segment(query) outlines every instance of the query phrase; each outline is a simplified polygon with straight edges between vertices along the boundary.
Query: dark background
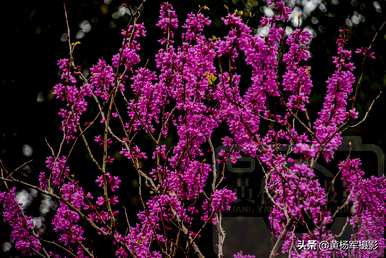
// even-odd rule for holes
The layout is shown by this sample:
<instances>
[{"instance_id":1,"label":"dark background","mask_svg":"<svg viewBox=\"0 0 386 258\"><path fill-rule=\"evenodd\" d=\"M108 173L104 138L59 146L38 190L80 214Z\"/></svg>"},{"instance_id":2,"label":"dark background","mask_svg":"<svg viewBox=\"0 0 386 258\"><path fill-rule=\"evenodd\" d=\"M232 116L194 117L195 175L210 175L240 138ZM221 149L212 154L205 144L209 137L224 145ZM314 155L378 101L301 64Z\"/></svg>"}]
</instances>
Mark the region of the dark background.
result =
<instances>
[{"instance_id":1,"label":"dark background","mask_svg":"<svg viewBox=\"0 0 386 258\"><path fill-rule=\"evenodd\" d=\"M37 172L43 167L45 158L49 153L45 140L55 144L59 137L57 113L58 107L54 101L50 92L57 79L56 59L67 56L67 45L64 35L66 31L62 0L31 0L27 1L0 1L1 37L0 60L2 64L0 71L0 158L7 168L12 169L26 161L33 160L21 172L26 177ZM366 0L340 1L321 1L326 8L318 7L304 20L303 25L309 26L315 31L316 36L312 44L312 72L314 81L313 110L319 111L325 88L325 81L333 69L330 58L335 52L335 42L340 27L347 26L351 29L350 47L354 48L368 46L376 31L386 18L386 1L370 1ZM101 56L109 60L114 52L119 48L121 40L119 32L127 23L129 16L118 16L121 4L137 6L137 1L68 0L68 11L73 41L81 41L75 52L76 62L84 67L89 67ZM176 8L181 24L188 11L197 10L199 5L206 5L211 9L205 13L214 21L207 35L221 35L226 33L219 18L227 14L226 4L232 13L235 9L253 12L255 16L248 19L249 25L256 25L262 12L263 1L239 1L219 0L215 1L182 0L170 1ZM365 74L361 87L357 106L362 117L372 99L378 94L379 90L386 88L386 37L385 28L379 34L374 44L377 59L369 62L363 67ZM377 145L385 151L386 145L386 131L383 121L386 110L386 98L382 95L368 119L362 126L346 133L361 136L363 142ZM154 26L158 16L160 1L146 1L142 17L148 31L148 37L143 41L145 61L148 57L152 58L158 46L157 37L161 34ZM361 59L354 59L358 65L356 72L358 76L362 71L360 65ZM373 165L369 165L369 174L375 174ZM75 39L82 35L83 27L83 38Z\"/></svg>"}]
</instances>

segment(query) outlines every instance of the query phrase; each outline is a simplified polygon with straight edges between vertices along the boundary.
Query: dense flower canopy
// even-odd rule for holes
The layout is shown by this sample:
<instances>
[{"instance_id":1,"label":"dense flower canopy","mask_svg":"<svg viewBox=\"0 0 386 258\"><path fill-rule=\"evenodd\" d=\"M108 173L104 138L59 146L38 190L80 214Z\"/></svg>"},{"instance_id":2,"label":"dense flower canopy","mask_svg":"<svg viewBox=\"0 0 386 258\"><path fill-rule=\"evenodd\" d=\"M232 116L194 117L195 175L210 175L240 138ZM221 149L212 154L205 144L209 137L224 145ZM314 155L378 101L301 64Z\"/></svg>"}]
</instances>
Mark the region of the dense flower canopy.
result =
<instances>
[{"instance_id":1,"label":"dense flower canopy","mask_svg":"<svg viewBox=\"0 0 386 258\"><path fill-rule=\"evenodd\" d=\"M62 143L46 160L46 169L40 173L38 190L43 194L51 196L58 204L50 224L57 237L56 241L60 249L45 245L44 234L35 231L30 217L24 214L15 199L15 187L0 192L0 203L4 219L12 228L11 236L17 250L26 255L92 257L97 256L87 232L92 230L112 243L117 257L173 257L186 253L204 258L199 242L203 230L212 223L218 235L217 254L222 258L225 233L221 225L223 213L229 211L237 196L224 182L226 161L235 162L243 155L255 158L261 165L265 180L265 192L271 203L269 219L271 232L276 243L272 248L271 257L282 253L293 257L346 257L348 251L334 250L297 250L294 245L299 241L312 239L332 241L338 239L330 227L337 213L328 206L328 190L320 183L315 165L320 158L330 163L342 141L342 131L358 119L358 113L349 106L356 82L352 53L347 47L347 31L341 30L333 63L335 69L326 82L326 92L321 110L313 116L308 115L313 86L309 61L311 57L309 48L313 34L302 27L286 33L285 24L289 19L291 8L282 0L266 1L274 11L274 16L261 18L260 25L269 27L269 33L263 36L256 33L237 14L229 14L222 19L229 32L223 37L208 38L204 28L210 26L211 20L200 12L188 14L184 23L180 21L172 5L164 2L161 6L159 20L156 25L161 32L160 48L156 54L154 68L141 59L141 39L147 36L145 26L136 19L122 32L123 44L110 62L101 58L90 69L89 75L84 75L71 56L58 61L60 75L59 82L54 86L53 93L62 106L58 114L61 119ZM349 222L355 230L352 240L378 240L379 247L375 252L355 250L360 257L381 257L384 249L385 177L366 178L359 160L348 157L335 168L348 196L346 205L351 205L354 211ZM127 173L135 173L138 177L141 210L137 213L137 222L127 221L121 187L124 178L114 171L114 164L123 160L128 161ZM90 180L95 182L93 189L88 189L70 166L71 152L74 144L83 144L95 170ZM247 86L242 86L240 61L251 71ZM217 155L212 142L213 137L220 138L226 148ZM295 232L301 225L309 230L300 234ZM149 143L146 147L137 140L144 137ZM254 257L238 252L234 257ZM10 183L14 179L10 177L4 181Z\"/></svg>"}]
</instances>

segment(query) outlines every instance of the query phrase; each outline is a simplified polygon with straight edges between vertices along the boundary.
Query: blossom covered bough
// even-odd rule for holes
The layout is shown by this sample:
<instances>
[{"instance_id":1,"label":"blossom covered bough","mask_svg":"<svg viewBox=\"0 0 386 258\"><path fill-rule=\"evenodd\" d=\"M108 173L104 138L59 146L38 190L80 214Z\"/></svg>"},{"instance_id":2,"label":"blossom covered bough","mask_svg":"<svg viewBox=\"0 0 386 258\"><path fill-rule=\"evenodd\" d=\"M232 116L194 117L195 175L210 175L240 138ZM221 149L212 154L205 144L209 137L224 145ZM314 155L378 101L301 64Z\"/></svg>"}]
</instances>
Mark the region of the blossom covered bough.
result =
<instances>
[{"instance_id":1,"label":"blossom covered bough","mask_svg":"<svg viewBox=\"0 0 386 258\"><path fill-rule=\"evenodd\" d=\"M69 40L70 57L58 60L60 80L54 87L53 94L62 105L58 114L61 119L62 140L56 149L49 145L52 153L46 160L46 169L40 173L37 186L18 179L15 175L4 170L0 176L0 209L4 221L10 225L11 237L17 251L24 255L39 255L45 257L100 257L90 234L96 234L113 245L115 257L205 257L200 240L202 233L212 225L217 235L216 252L219 257L224 257L223 249L226 233L222 225L223 212L229 211L237 196L226 183L226 161L236 162L243 154L255 158L261 166L265 181L264 191L271 203L269 219L273 242L270 258L282 254L291 257L345 257L352 254L358 257L384 257L385 177L365 177L360 160L348 158L339 163L334 181L340 180L348 196L343 205L353 207L348 222L354 230L352 240L378 240L378 250L301 250L296 247L297 241L306 240L331 241L339 238L330 228L339 210L332 210L328 204L328 190L320 184L315 166L320 158L330 163L342 141L342 132L363 122L355 108L355 92L360 82L356 80L351 52L346 46L346 30L341 30L333 62L335 69L327 81L326 92L321 110L316 114L308 114L313 84L309 67L311 33L300 27L287 34L284 28L292 10L283 0L266 0L274 12L272 17L262 17L259 25L270 27L267 36L258 35L237 15L229 14L222 19L229 32L224 37L208 38L203 31L212 21L201 12L190 13L182 25L172 6L166 2L161 5L159 20L156 25L162 33L153 70L141 57L140 39L146 37L145 26L139 22L140 12L135 13L128 28L122 32L123 44L110 61L99 59L86 76L76 64L72 54L75 45ZM57 239L45 239L45 233L36 230L31 219L16 201L16 186L31 188L51 198L58 204L49 225ZM124 179L114 171L114 164L124 159L129 162L126 173L135 173L138 178L140 205L136 220L130 221L127 214L121 187ZM74 145L83 145L94 170L92 187L74 172L69 166ZM238 66L242 59L251 72L246 93L241 93L241 76ZM226 148L216 155L213 141L217 136ZM360 52L373 57L371 50L364 47ZM234 257L255 257L239 251ZM308 230L301 234L294 232L303 225Z\"/></svg>"}]
</instances>

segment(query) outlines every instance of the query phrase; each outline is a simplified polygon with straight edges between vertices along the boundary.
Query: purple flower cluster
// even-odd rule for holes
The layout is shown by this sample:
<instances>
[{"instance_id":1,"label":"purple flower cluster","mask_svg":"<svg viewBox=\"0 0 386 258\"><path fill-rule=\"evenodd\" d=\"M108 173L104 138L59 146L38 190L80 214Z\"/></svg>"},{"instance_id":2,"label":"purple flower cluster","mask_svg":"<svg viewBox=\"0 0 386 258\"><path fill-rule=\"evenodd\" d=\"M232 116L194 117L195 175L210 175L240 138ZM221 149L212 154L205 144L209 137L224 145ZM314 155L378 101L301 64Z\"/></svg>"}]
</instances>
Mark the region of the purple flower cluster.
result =
<instances>
[{"instance_id":1,"label":"purple flower cluster","mask_svg":"<svg viewBox=\"0 0 386 258\"><path fill-rule=\"evenodd\" d=\"M347 104L349 96L352 92L355 79L353 72L354 66L351 60L352 54L350 50L345 49L346 39L344 33L346 32L342 30L340 36L337 41L337 48L338 46L337 55L333 58L333 62L335 65L335 71L327 81L327 90L322 109L319 113L319 118L314 122L316 138L315 145L322 145L324 148L323 152L324 158L328 161L332 159L335 152L342 142L341 132L339 132L339 128L349 117L349 113L347 110Z\"/></svg>"},{"instance_id":2,"label":"purple flower cluster","mask_svg":"<svg viewBox=\"0 0 386 258\"><path fill-rule=\"evenodd\" d=\"M119 237L121 243L125 243L128 250L140 257L158 257L159 253L151 249L152 243L166 244L168 236L163 233L173 229L173 223L182 224L191 227L194 217L205 209L205 205L200 206L207 180L212 170L211 166L202 160L204 154L202 146L212 134L217 125L214 110L206 103L207 97L213 94L211 83L208 78L216 73L214 64L215 54L214 45L202 35L204 27L210 24L210 20L200 13L189 15L184 25L183 43L181 47L175 48L173 44L173 31L179 25L174 12L170 4L162 4L158 25L168 37L160 43L166 48L160 49L156 56L157 72L153 72L146 68L139 68L133 75L131 89L135 96L128 106L128 113L135 131L141 130L153 134L161 126L160 132L165 138L169 128L173 125L177 131L178 140L171 152L165 145L156 145L151 158L158 163L163 162L151 170L150 175L157 184L157 190L161 193L149 199L146 205L146 209L138 214L139 223L131 229L128 235ZM227 211L236 197L233 191L225 189L213 194L213 212ZM144 155L135 155L142 152L135 145L130 150L124 149L121 153L129 159L144 159ZM171 104L175 105L176 113L168 112L163 112L166 106ZM124 256L128 252L123 248L118 248L119 255ZM188 235L193 237L193 231Z\"/></svg>"},{"instance_id":3,"label":"purple flower cluster","mask_svg":"<svg viewBox=\"0 0 386 258\"><path fill-rule=\"evenodd\" d=\"M213 192L211 202L211 209L216 212L222 212L230 210L231 206L231 205L237 198L236 194L232 191L228 189L224 188L223 189L217 190Z\"/></svg>"},{"instance_id":4,"label":"purple flower cluster","mask_svg":"<svg viewBox=\"0 0 386 258\"><path fill-rule=\"evenodd\" d=\"M161 3L159 19L156 25L162 30L164 36L160 41L161 45L166 45L173 44L174 42L174 30L178 28L178 18L176 14L172 5L167 2Z\"/></svg>"},{"instance_id":5,"label":"purple flower cluster","mask_svg":"<svg viewBox=\"0 0 386 258\"><path fill-rule=\"evenodd\" d=\"M129 25L127 29L121 32L122 36L124 37L122 46L119 50L117 54L112 57L112 67L117 68L122 65L128 70L132 70L134 66L140 62L140 57L138 52L142 49L138 41L138 40L146 35L146 31L144 26L141 22L134 25ZM109 77L111 76L106 76Z\"/></svg>"},{"instance_id":6,"label":"purple flower cluster","mask_svg":"<svg viewBox=\"0 0 386 258\"><path fill-rule=\"evenodd\" d=\"M147 202L147 210L143 211L138 214L138 218L140 222L136 226L132 228L127 236L118 236L118 241L122 242L127 248L131 252L142 258L147 257L162 257L159 252L151 250L152 241L156 241L161 244L165 243L168 232L172 232L172 228L170 224L176 221L176 217L179 224L180 222L185 220L186 215L181 203L178 199L176 195L164 194L153 198ZM127 257L127 253L120 249L117 251L121 252L116 255L122 257Z\"/></svg>"},{"instance_id":7,"label":"purple flower cluster","mask_svg":"<svg viewBox=\"0 0 386 258\"><path fill-rule=\"evenodd\" d=\"M131 119L132 123L136 130L142 128L150 132L154 132L155 129L152 123L159 124L159 115L163 106L165 105L166 97L164 89L154 82L155 82L157 78L155 73L145 68L138 69L132 78L133 84L132 82L131 88L136 98L131 101L128 106L128 114Z\"/></svg>"},{"instance_id":8,"label":"purple flower cluster","mask_svg":"<svg viewBox=\"0 0 386 258\"><path fill-rule=\"evenodd\" d=\"M379 257L383 256L385 246L384 233L383 231L386 225L385 220L386 206L385 208L386 194L386 179L383 177L376 177L364 178L364 173L361 168L361 163L359 159L348 159L339 163L339 167L342 172L342 180L348 193L349 199L353 206L353 215L350 220L350 224L355 230L351 240L376 240L378 243L378 250L353 250L353 255L360 257Z\"/></svg>"},{"instance_id":9,"label":"purple flower cluster","mask_svg":"<svg viewBox=\"0 0 386 258\"><path fill-rule=\"evenodd\" d=\"M69 168L66 163L67 161L66 157L62 156L56 158L52 156L49 156L46 160L46 167L49 172L49 178L47 178L47 173L43 171L40 173L39 178L39 184L42 189L47 189L48 185L55 187L57 187L61 186L64 180L64 177L68 177L69 175Z\"/></svg>"},{"instance_id":10,"label":"purple flower cluster","mask_svg":"<svg viewBox=\"0 0 386 258\"><path fill-rule=\"evenodd\" d=\"M101 59L99 59L98 63L94 66L90 68L91 75L89 79L89 82L93 91L93 94L98 97L105 101L109 100L110 93L113 88L114 84L114 75L113 68L109 65L107 64L105 60Z\"/></svg>"},{"instance_id":11,"label":"purple flower cluster","mask_svg":"<svg viewBox=\"0 0 386 258\"><path fill-rule=\"evenodd\" d=\"M67 183L62 186L60 191L64 202L60 202L59 206L54 217L52 221L53 230L58 234L59 238L58 240L65 246L70 248L74 246L77 248L78 255L82 254L81 257L86 257L81 248L80 245L85 240L84 231L83 227L79 224L80 220L80 214L71 208L65 203L70 203L75 209L81 210L87 207L85 203L85 198L83 190L74 184L72 183Z\"/></svg>"},{"instance_id":12,"label":"purple flower cluster","mask_svg":"<svg viewBox=\"0 0 386 258\"><path fill-rule=\"evenodd\" d=\"M301 163L288 166L284 157L277 157L273 164L274 168L268 183L268 189L275 193L274 199L274 206L270 216L271 225L274 233L278 235L282 231L288 216L289 217L298 220L300 224L306 224L306 221L309 217L315 225L325 225L331 222L331 218L330 213L326 210L327 198L326 193L315 176L314 172L308 165Z\"/></svg>"},{"instance_id":13,"label":"purple flower cluster","mask_svg":"<svg viewBox=\"0 0 386 258\"><path fill-rule=\"evenodd\" d=\"M77 85L77 80L74 74L70 59L62 59L58 61L60 73L61 82L56 84L53 89L53 93L56 98L66 104L66 108L61 108L58 114L62 121L61 128L67 141L72 140L76 137L76 133L78 132L78 128L82 114L87 111L88 104L85 97L91 96L91 88L87 83L79 88Z\"/></svg>"},{"instance_id":14,"label":"purple flower cluster","mask_svg":"<svg viewBox=\"0 0 386 258\"><path fill-rule=\"evenodd\" d=\"M310 54L308 49L311 38L311 33L304 30L297 29L291 34L287 38L286 42L289 47L288 52L284 54L283 60L286 64L286 71L283 77L282 85L285 91L290 94L288 99L287 108L295 113L298 110L305 111L305 105L309 102L309 98L312 88L312 84L309 66L302 64L310 58Z\"/></svg>"},{"instance_id":15,"label":"purple flower cluster","mask_svg":"<svg viewBox=\"0 0 386 258\"><path fill-rule=\"evenodd\" d=\"M34 228L32 218L24 214L22 209L16 200L16 190L13 186L8 192L0 192L0 212L2 209L2 216L4 221L10 225L11 229L11 240L15 242L15 249L26 255L30 255L36 252L40 252L42 246L40 241L39 236L34 233Z\"/></svg>"}]
</instances>

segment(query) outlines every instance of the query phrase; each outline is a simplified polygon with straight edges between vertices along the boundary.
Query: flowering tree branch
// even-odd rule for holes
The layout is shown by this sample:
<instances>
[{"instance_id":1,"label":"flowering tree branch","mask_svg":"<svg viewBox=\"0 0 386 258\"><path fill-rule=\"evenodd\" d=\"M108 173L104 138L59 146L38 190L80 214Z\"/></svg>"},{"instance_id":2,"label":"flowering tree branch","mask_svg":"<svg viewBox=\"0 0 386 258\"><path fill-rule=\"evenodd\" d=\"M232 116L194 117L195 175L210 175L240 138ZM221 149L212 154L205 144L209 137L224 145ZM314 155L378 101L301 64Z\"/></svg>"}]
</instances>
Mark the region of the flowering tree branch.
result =
<instances>
[{"instance_id":1,"label":"flowering tree branch","mask_svg":"<svg viewBox=\"0 0 386 258\"><path fill-rule=\"evenodd\" d=\"M335 153L342 143L342 132L364 123L380 94L372 102L360 121L354 106L361 77L357 80L351 51L347 46L347 30L341 30L337 42L337 50L333 60L334 70L326 82L326 92L321 109L317 114L312 114L310 108L313 84L309 62L312 34L300 26L287 34L285 28L292 10L285 0L266 0L273 12L271 17L261 17L259 26L269 28L267 35L257 35L237 14L229 14L221 19L227 28L227 34L218 38L207 38L205 31L212 21L200 11L189 13L182 24L172 5L166 2L161 5L159 19L155 26L160 30L159 48L154 58L155 63L143 60L141 41L147 34L141 19L142 3L134 10L127 28L122 31L122 45L109 61L101 58L84 75L73 56L76 44L72 44L66 3L64 6L68 38L69 56L58 61L59 79L52 92L61 106L59 111L61 135L58 146L47 145L51 152L46 161L44 170L40 172L37 185L18 179L15 172L21 168L9 172L1 168L0 206L4 219L12 228L11 238L15 243L16 249L24 254L57 257L64 253L73 257L99 257L98 251L87 227L91 228L113 246L114 257L155 257L206 256L200 238L212 225L217 235L216 252L218 257L225 257L226 233L222 224L224 215L238 197L228 184L226 167L228 162L236 163L242 155L257 160L264 177L264 192L271 204L268 220L273 242L270 257L285 254L291 257L346 257L349 253L332 250L300 250L294 244L303 240L332 241L341 236L349 223L354 229L353 239L376 239L383 251L384 241L382 230L383 226L385 190L385 177L366 178L359 160L348 157L339 163L339 169L331 181L331 188L327 189L320 183L316 165L322 159L328 163L335 159ZM52 241L45 238L44 233L36 233L30 219L15 200L16 188L9 185L17 185L35 190L54 199L58 206L55 210L50 225L56 239ZM127 211L125 190L128 175L137 177L138 189L135 197L141 205L134 218L130 217ZM71 166L80 160L71 153L80 143L84 146L85 154L93 169L86 180ZM342 182L348 198L335 211L329 207L329 194L338 180ZM335 217L345 206L355 210L337 235L330 229ZM382 253L378 252L359 251L355 254L365 257L377 257ZM369 47L356 52L369 57L373 56ZM224 148L217 153L214 144L220 140ZM250 70L247 80L242 80L242 69ZM115 170L118 163L125 164L122 171ZM252 257L238 252L234 257ZM297 234L299 228L305 228L303 233Z\"/></svg>"}]
</instances>

